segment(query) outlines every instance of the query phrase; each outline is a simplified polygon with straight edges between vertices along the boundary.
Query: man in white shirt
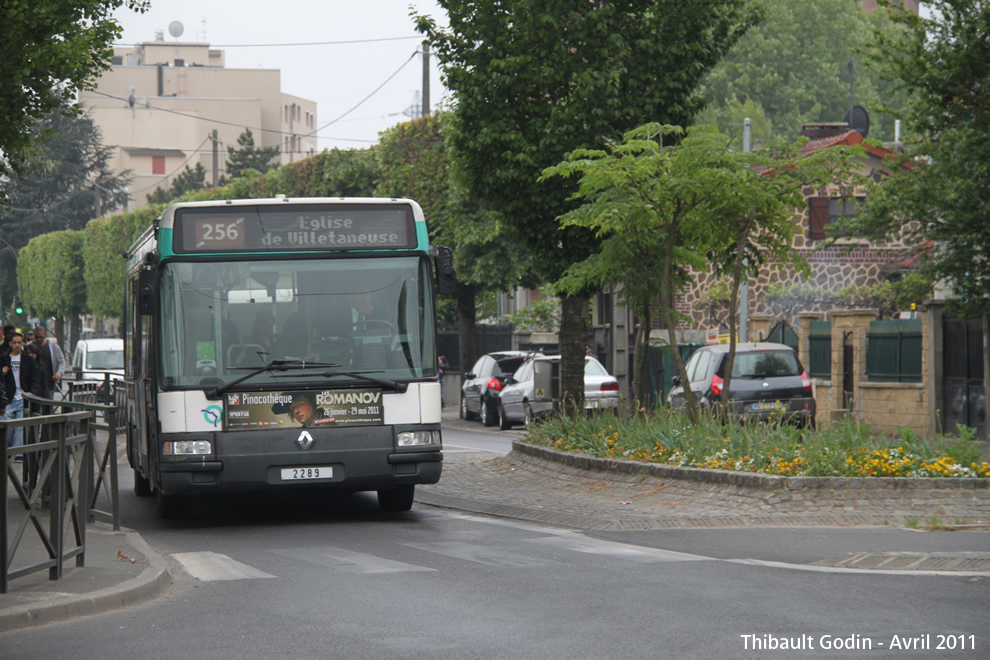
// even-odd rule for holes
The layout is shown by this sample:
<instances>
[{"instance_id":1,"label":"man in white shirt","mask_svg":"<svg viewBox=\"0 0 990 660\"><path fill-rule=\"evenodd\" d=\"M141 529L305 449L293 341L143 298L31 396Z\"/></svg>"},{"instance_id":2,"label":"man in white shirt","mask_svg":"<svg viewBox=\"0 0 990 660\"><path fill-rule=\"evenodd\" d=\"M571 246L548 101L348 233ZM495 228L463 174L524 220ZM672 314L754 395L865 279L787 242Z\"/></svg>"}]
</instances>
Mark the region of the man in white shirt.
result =
<instances>
[{"instance_id":1,"label":"man in white shirt","mask_svg":"<svg viewBox=\"0 0 990 660\"><path fill-rule=\"evenodd\" d=\"M40 374L36 363L32 357L23 350L25 345L23 335L16 331L9 340L11 351L9 355L0 357L0 371L8 401L3 417L5 420L19 419L23 417L24 402L23 395L25 391L37 395L41 395ZM12 428L7 431L7 442L10 447L23 446L23 428ZM16 461L21 456L15 456Z\"/></svg>"}]
</instances>

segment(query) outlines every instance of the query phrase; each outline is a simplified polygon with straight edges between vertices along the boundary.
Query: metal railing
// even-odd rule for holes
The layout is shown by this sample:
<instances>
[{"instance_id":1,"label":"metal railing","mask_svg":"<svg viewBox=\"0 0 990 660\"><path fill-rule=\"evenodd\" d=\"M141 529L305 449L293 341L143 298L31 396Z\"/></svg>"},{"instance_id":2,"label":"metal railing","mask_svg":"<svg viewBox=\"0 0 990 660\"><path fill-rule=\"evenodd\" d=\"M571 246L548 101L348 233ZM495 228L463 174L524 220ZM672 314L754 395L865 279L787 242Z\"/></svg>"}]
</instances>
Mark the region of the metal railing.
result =
<instances>
[{"instance_id":1,"label":"metal railing","mask_svg":"<svg viewBox=\"0 0 990 660\"><path fill-rule=\"evenodd\" d=\"M0 593L6 593L11 580L48 568L51 581L61 579L65 562L75 557L77 567L85 566L86 522L98 519L112 524L115 531L120 529L119 494L117 480L117 406L67 399L56 401L25 394L25 418L0 422L0 436L5 439L4 466L5 478L0 505ZM35 530L47 556L44 560L14 569L14 560L29 525ZM5 448L8 428L23 428L24 438L23 446ZM18 521L8 520L11 506L19 501L26 517ZM106 431L107 441L101 457L97 459L97 431ZM100 507L101 493L106 502L106 509ZM22 463L15 462L14 456L22 455ZM97 421L97 413L103 413L103 422ZM116 389L107 381L108 393ZM72 397L74 393L70 386L66 395ZM15 500L9 498L14 490Z\"/></svg>"}]
</instances>

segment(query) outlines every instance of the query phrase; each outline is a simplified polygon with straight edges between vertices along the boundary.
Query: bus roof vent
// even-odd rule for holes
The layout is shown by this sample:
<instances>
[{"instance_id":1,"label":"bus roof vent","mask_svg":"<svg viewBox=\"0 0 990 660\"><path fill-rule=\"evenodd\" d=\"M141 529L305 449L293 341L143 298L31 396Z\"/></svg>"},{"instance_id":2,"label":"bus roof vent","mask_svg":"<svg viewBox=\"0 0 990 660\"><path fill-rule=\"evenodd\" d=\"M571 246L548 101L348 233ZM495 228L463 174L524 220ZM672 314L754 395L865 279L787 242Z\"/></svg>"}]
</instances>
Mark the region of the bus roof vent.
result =
<instances>
[{"instance_id":1,"label":"bus roof vent","mask_svg":"<svg viewBox=\"0 0 990 660\"><path fill-rule=\"evenodd\" d=\"M284 201L287 201L286 196L285 194L276 194L275 196L275 200L276 199Z\"/></svg>"}]
</instances>

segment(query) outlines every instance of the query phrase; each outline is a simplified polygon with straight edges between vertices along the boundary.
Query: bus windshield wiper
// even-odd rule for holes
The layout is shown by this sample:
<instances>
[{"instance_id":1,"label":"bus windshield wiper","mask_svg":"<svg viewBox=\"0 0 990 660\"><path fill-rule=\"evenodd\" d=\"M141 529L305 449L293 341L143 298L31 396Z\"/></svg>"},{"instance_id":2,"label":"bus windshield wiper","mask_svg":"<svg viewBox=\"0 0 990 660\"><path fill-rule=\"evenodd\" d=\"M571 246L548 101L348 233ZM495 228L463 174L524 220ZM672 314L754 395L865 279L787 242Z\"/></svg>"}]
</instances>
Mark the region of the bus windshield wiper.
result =
<instances>
[{"instance_id":1,"label":"bus windshield wiper","mask_svg":"<svg viewBox=\"0 0 990 660\"><path fill-rule=\"evenodd\" d=\"M291 369L296 369L338 367L339 365L333 363L311 362L307 362L303 360L273 360L273 361L261 367L253 369L248 373L243 376L232 381L207 390L204 393L208 400L215 400L232 387L262 373L277 371L287 371Z\"/></svg>"},{"instance_id":2,"label":"bus windshield wiper","mask_svg":"<svg viewBox=\"0 0 990 660\"><path fill-rule=\"evenodd\" d=\"M206 397L211 400L215 400L232 387L262 373L277 371L281 372L295 369L324 368L335 369L341 365L333 363L315 362L308 362L301 360L275 360L265 366L254 369L243 376L230 382L205 391ZM407 392L408 384L391 380L381 379L370 376L365 372L351 372L335 370L328 370L315 375L327 378L338 376L346 376L376 384L395 392L402 393Z\"/></svg>"},{"instance_id":3,"label":"bus windshield wiper","mask_svg":"<svg viewBox=\"0 0 990 660\"><path fill-rule=\"evenodd\" d=\"M337 370L333 371L328 370L319 375L328 378L338 376L347 376L359 380L363 380L383 387L399 393L403 393L407 391L408 387L407 383L390 380L381 379L367 375L368 372L350 372Z\"/></svg>"}]
</instances>

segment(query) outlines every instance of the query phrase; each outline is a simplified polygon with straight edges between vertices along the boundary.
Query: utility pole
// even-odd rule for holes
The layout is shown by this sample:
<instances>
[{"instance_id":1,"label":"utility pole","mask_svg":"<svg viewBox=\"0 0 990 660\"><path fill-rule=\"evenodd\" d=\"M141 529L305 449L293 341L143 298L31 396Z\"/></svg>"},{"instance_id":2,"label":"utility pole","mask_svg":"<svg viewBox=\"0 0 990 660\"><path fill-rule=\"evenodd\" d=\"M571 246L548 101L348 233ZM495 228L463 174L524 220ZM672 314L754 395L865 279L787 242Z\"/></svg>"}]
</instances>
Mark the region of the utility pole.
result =
<instances>
[{"instance_id":1,"label":"utility pole","mask_svg":"<svg viewBox=\"0 0 990 660\"><path fill-rule=\"evenodd\" d=\"M211 138L213 143L212 158L212 185L214 188L219 186L218 176L219 160L219 146L218 133L217 129L213 129Z\"/></svg>"},{"instance_id":2,"label":"utility pole","mask_svg":"<svg viewBox=\"0 0 990 660\"><path fill-rule=\"evenodd\" d=\"M854 63L851 59L848 64L850 79L850 105L848 126L849 130L855 128L854 123L855 98L854 95Z\"/></svg>"},{"instance_id":3,"label":"utility pole","mask_svg":"<svg viewBox=\"0 0 990 660\"><path fill-rule=\"evenodd\" d=\"M740 319L739 332L742 342L748 341L748 261L744 260L744 269L743 278L740 288ZM747 116L743 121L743 152L748 154L751 150L751 119Z\"/></svg>"},{"instance_id":4,"label":"utility pole","mask_svg":"<svg viewBox=\"0 0 990 660\"><path fill-rule=\"evenodd\" d=\"M424 41L422 52L422 94L421 117L428 117L430 114L430 70L429 66L430 54L430 46L428 41Z\"/></svg>"}]
</instances>

